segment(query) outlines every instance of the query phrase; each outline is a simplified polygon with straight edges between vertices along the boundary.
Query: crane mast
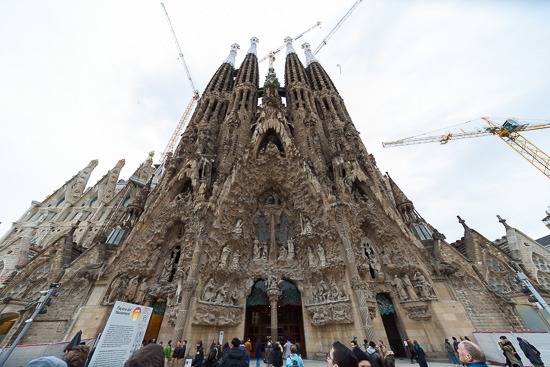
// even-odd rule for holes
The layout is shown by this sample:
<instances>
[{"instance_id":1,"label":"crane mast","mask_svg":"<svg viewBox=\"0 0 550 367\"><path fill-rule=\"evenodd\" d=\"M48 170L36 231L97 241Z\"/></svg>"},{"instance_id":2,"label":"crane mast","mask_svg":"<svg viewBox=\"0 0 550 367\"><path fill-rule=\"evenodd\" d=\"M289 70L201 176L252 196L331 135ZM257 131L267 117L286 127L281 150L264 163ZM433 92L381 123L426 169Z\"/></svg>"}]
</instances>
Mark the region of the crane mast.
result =
<instances>
[{"instance_id":1,"label":"crane mast","mask_svg":"<svg viewBox=\"0 0 550 367\"><path fill-rule=\"evenodd\" d=\"M193 96L176 127L166 147L161 156L159 164L162 164L166 159L168 155L177 144L178 138L185 129L187 122L191 115L191 112L195 104L199 98L199 91L195 86L182 52L164 3L160 2L164 11L166 19L178 51L179 57L184 67L193 92Z\"/></svg>"},{"instance_id":2,"label":"crane mast","mask_svg":"<svg viewBox=\"0 0 550 367\"><path fill-rule=\"evenodd\" d=\"M541 124L531 124L521 123L517 120L512 118L507 119L502 126L490 120L490 118L482 117L489 126L475 131L456 133L450 133L436 136L420 137L412 137L390 142L382 142L383 147L390 147L437 142L442 144L446 144L451 140L471 138L484 136L495 135L500 138L530 163L550 179L550 156L521 135L519 131L532 131L550 128L550 122L546 120L546 122Z\"/></svg>"},{"instance_id":3,"label":"crane mast","mask_svg":"<svg viewBox=\"0 0 550 367\"><path fill-rule=\"evenodd\" d=\"M327 42L341 26L353 12L362 1L363 0L357 0L353 6L348 11L344 16L329 33L322 41L320 45L314 50L313 55L315 55L325 46Z\"/></svg>"}]
</instances>

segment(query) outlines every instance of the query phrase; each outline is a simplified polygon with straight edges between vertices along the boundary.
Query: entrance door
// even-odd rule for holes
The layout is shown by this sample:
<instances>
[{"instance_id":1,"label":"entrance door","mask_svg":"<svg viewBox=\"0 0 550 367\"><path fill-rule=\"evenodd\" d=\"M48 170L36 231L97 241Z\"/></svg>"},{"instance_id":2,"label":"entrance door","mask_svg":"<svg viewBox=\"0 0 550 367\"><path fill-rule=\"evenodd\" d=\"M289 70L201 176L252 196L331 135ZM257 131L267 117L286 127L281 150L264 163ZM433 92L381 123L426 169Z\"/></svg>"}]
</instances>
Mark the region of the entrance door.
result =
<instances>
[{"instance_id":1,"label":"entrance door","mask_svg":"<svg viewBox=\"0 0 550 367\"><path fill-rule=\"evenodd\" d=\"M403 357L407 357L404 347L402 334L399 325L395 308L391 299L388 294L377 294L376 298L388 341L389 346L396 356Z\"/></svg>"},{"instance_id":2,"label":"entrance door","mask_svg":"<svg viewBox=\"0 0 550 367\"><path fill-rule=\"evenodd\" d=\"M285 343L289 338L293 343L299 340L302 351L302 356L306 356L306 350L303 326L303 322L301 302L301 294L295 285L287 281L283 281L277 305L277 337ZM264 281L261 280L256 282L250 295L247 300L247 305L245 329L245 339L250 338L254 351L256 346L256 342L259 338L263 346L271 334L271 308Z\"/></svg>"},{"instance_id":3,"label":"entrance door","mask_svg":"<svg viewBox=\"0 0 550 367\"><path fill-rule=\"evenodd\" d=\"M158 336L164 315L166 307L167 301L158 302L158 301L153 304L153 310L151 318L148 327L144 336L144 338L147 342L152 339L158 339Z\"/></svg>"}]
</instances>

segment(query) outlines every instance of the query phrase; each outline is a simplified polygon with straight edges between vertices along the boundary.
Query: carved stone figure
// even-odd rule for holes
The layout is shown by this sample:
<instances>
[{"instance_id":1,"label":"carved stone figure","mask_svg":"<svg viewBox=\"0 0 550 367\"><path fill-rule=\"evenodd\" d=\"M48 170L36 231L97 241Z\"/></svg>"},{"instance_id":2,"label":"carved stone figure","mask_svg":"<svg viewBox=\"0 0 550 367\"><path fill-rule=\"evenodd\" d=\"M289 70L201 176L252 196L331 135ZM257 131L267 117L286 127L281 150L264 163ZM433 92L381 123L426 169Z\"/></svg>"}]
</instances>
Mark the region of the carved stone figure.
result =
<instances>
[{"instance_id":1,"label":"carved stone figure","mask_svg":"<svg viewBox=\"0 0 550 367\"><path fill-rule=\"evenodd\" d=\"M139 283L139 276L135 276L130 280L126 294L125 298L129 301L133 301L135 299L136 293L138 289Z\"/></svg>"},{"instance_id":2,"label":"carved stone figure","mask_svg":"<svg viewBox=\"0 0 550 367\"><path fill-rule=\"evenodd\" d=\"M397 274L395 274L394 278L391 284L396 287L398 295L399 295L401 301L405 301L409 298L408 297L403 280L399 278Z\"/></svg>"},{"instance_id":3,"label":"carved stone figure","mask_svg":"<svg viewBox=\"0 0 550 367\"><path fill-rule=\"evenodd\" d=\"M233 232L233 233L237 234L241 234L242 232L242 227L244 223L243 223L242 219L238 219L234 227Z\"/></svg>"},{"instance_id":4,"label":"carved stone figure","mask_svg":"<svg viewBox=\"0 0 550 367\"><path fill-rule=\"evenodd\" d=\"M231 268L233 270L238 270L239 268L239 264L240 254L237 250L233 255L232 263Z\"/></svg>"},{"instance_id":5,"label":"carved stone figure","mask_svg":"<svg viewBox=\"0 0 550 367\"><path fill-rule=\"evenodd\" d=\"M216 292L216 296L214 300L213 301L217 303L222 303L225 301L227 294L227 286L228 285L224 284L218 288Z\"/></svg>"},{"instance_id":6,"label":"carved stone figure","mask_svg":"<svg viewBox=\"0 0 550 367\"><path fill-rule=\"evenodd\" d=\"M306 217L304 217L303 219L302 232L300 232L304 235L310 235L313 233L312 226L310 220Z\"/></svg>"},{"instance_id":7,"label":"carved stone figure","mask_svg":"<svg viewBox=\"0 0 550 367\"><path fill-rule=\"evenodd\" d=\"M215 285L214 280L212 277L207 283L204 288L203 292L203 296L202 299L207 302L209 302L213 300L217 293L213 292Z\"/></svg>"},{"instance_id":8,"label":"carved stone figure","mask_svg":"<svg viewBox=\"0 0 550 367\"><path fill-rule=\"evenodd\" d=\"M283 244L279 246L279 255L278 260L281 260L287 258L287 250L284 244Z\"/></svg>"},{"instance_id":9,"label":"carved stone figure","mask_svg":"<svg viewBox=\"0 0 550 367\"><path fill-rule=\"evenodd\" d=\"M326 260L324 248L320 245L322 244L318 244L317 250L320 262L320 267L325 267L326 265Z\"/></svg>"},{"instance_id":10,"label":"carved stone figure","mask_svg":"<svg viewBox=\"0 0 550 367\"><path fill-rule=\"evenodd\" d=\"M386 250L382 252L382 257L381 255L382 262L384 265L388 265L392 263L392 261L390 255L393 252L390 250Z\"/></svg>"},{"instance_id":11,"label":"carved stone figure","mask_svg":"<svg viewBox=\"0 0 550 367\"><path fill-rule=\"evenodd\" d=\"M261 257L260 251L259 242L256 238L254 241L253 254L253 258L256 259L260 259Z\"/></svg>"},{"instance_id":12,"label":"carved stone figure","mask_svg":"<svg viewBox=\"0 0 550 367\"><path fill-rule=\"evenodd\" d=\"M229 246L225 246L222 251L220 259L220 267L223 268L227 266L227 263L230 251Z\"/></svg>"},{"instance_id":13,"label":"carved stone figure","mask_svg":"<svg viewBox=\"0 0 550 367\"><path fill-rule=\"evenodd\" d=\"M288 258L290 259L294 259L295 254L294 251L294 246L293 239L291 238L289 238L287 242L288 248Z\"/></svg>"},{"instance_id":14,"label":"carved stone figure","mask_svg":"<svg viewBox=\"0 0 550 367\"><path fill-rule=\"evenodd\" d=\"M426 298L433 298L435 295L432 285L426 280L423 274L419 272L415 272L413 279L417 281L417 287L420 289L421 297Z\"/></svg>"},{"instance_id":15,"label":"carved stone figure","mask_svg":"<svg viewBox=\"0 0 550 367\"><path fill-rule=\"evenodd\" d=\"M264 243L260 245L261 247L261 256L263 260L267 260L268 254L268 247L267 243Z\"/></svg>"},{"instance_id":16,"label":"carved stone figure","mask_svg":"<svg viewBox=\"0 0 550 367\"><path fill-rule=\"evenodd\" d=\"M173 265L175 260L175 256L166 259L163 264L163 272L162 279L164 280L168 280L172 272Z\"/></svg>"},{"instance_id":17,"label":"carved stone figure","mask_svg":"<svg viewBox=\"0 0 550 367\"><path fill-rule=\"evenodd\" d=\"M122 284L122 279L119 275L112 283L109 295L107 300L107 304L113 304L117 297L120 291L120 288Z\"/></svg>"},{"instance_id":18,"label":"carved stone figure","mask_svg":"<svg viewBox=\"0 0 550 367\"><path fill-rule=\"evenodd\" d=\"M418 300L418 297L410 280L407 274L405 274L403 278L403 282L405 286L408 295L408 299L413 300L413 301Z\"/></svg>"},{"instance_id":19,"label":"carved stone figure","mask_svg":"<svg viewBox=\"0 0 550 367\"><path fill-rule=\"evenodd\" d=\"M308 247L308 254L307 252L309 267L311 268L315 268L317 264L316 265L315 256L311 247Z\"/></svg>"}]
</instances>

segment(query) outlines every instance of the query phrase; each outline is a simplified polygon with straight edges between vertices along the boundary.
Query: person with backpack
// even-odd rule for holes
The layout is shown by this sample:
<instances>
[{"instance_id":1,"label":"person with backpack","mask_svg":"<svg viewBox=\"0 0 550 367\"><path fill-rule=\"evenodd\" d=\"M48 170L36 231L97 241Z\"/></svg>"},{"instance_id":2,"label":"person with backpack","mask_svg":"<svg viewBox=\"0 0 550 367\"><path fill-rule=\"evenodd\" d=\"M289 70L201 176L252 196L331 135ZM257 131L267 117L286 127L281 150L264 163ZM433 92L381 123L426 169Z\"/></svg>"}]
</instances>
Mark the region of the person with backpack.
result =
<instances>
[{"instance_id":1,"label":"person with backpack","mask_svg":"<svg viewBox=\"0 0 550 367\"><path fill-rule=\"evenodd\" d=\"M262 351L263 347L259 337L256 341L255 349L256 367L260 367L261 362L262 358Z\"/></svg>"},{"instance_id":2,"label":"person with backpack","mask_svg":"<svg viewBox=\"0 0 550 367\"><path fill-rule=\"evenodd\" d=\"M297 348L295 344L290 345L290 351L291 353L289 357L287 357L286 362L286 367L304 367L303 361L301 357L297 354Z\"/></svg>"},{"instance_id":3,"label":"person with backpack","mask_svg":"<svg viewBox=\"0 0 550 367\"><path fill-rule=\"evenodd\" d=\"M271 354L272 359L271 359L273 367L282 367L283 365L282 352L282 347L279 341L277 341L274 346L272 351Z\"/></svg>"}]
</instances>

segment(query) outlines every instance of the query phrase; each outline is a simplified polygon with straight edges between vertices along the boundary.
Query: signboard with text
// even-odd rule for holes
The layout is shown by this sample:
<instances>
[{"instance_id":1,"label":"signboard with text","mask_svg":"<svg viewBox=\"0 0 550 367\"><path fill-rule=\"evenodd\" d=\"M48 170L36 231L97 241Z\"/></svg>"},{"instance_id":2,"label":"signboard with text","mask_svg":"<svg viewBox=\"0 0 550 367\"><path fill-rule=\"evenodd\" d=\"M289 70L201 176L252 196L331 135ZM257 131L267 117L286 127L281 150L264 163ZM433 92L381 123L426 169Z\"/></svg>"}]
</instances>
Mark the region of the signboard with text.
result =
<instances>
[{"instance_id":1,"label":"signboard with text","mask_svg":"<svg viewBox=\"0 0 550 367\"><path fill-rule=\"evenodd\" d=\"M117 301L114 306L89 365L91 367L122 367L126 361L134 351L140 348L152 314L153 308L134 304Z\"/></svg>"}]
</instances>

